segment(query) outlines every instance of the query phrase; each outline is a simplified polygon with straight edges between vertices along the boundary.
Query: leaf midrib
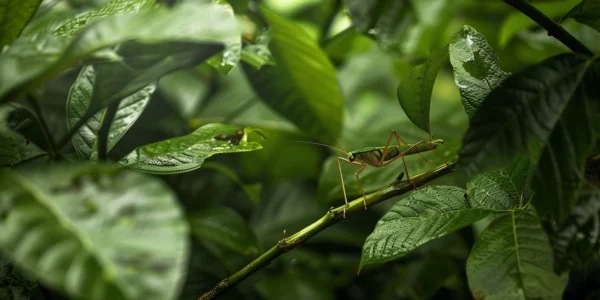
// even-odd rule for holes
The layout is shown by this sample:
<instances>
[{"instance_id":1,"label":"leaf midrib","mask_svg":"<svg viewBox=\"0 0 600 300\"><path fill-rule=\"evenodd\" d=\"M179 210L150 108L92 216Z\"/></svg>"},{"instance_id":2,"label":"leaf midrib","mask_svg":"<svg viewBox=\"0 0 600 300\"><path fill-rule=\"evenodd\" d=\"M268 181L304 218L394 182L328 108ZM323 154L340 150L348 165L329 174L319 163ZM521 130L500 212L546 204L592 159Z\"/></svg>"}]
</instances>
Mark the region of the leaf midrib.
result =
<instances>
[{"instance_id":1,"label":"leaf midrib","mask_svg":"<svg viewBox=\"0 0 600 300\"><path fill-rule=\"evenodd\" d=\"M118 273L111 262L103 256L95 249L93 241L88 236L86 232L79 230L78 226L73 223L69 217L60 217L64 214L51 203L54 202L50 199L31 182L19 173L18 172L10 171L12 177L26 192L30 193L34 201L49 212L49 214L55 218L56 223L66 231L72 233L72 236L80 242L82 246L97 262L102 268L110 274L110 276L103 276L104 281L113 283L113 284L123 295L127 295L124 288L114 279Z\"/></svg>"}]
</instances>

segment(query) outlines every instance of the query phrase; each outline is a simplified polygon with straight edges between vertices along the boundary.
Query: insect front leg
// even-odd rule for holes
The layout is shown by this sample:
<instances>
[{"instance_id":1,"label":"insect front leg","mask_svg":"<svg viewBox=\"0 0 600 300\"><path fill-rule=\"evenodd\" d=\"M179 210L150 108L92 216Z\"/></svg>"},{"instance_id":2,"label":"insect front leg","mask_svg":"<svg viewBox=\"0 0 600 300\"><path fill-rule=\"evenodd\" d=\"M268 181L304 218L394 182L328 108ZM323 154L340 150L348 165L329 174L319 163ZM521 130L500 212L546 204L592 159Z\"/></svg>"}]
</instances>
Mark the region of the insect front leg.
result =
<instances>
[{"instance_id":1,"label":"insect front leg","mask_svg":"<svg viewBox=\"0 0 600 300\"><path fill-rule=\"evenodd\" d=\"M346 210L349 205L348 203L347 196L345 189L345 185L342 172L341 170L341 166L340 161L343 161L353 165L357 165L362 167L361 168L355 175L357 179L358 180L358 175L365 167L366 166L364 162L358 163L359 162L354 162L342 157L338 157L337 160L338 164L338 168L340 176L345 203L344 209L343 212L343 216L345 219L346 215ZM366 202L366 197L362 186L359 180L358 182L360 187L363 192L363 196L365 197L365 204Z\"/></svg>"}]
</instances>

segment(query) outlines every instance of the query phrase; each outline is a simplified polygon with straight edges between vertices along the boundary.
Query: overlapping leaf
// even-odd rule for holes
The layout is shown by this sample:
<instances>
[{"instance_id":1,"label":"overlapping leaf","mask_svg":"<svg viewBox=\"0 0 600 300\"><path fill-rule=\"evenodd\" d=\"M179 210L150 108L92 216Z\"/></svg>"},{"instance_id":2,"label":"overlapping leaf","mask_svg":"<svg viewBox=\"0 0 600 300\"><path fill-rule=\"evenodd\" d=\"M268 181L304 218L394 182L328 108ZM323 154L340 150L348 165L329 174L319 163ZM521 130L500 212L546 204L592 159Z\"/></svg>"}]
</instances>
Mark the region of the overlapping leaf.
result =
<instances>
[{"instance_id":1,"label":"overlapping leaf","mask_svg":"<svg viewBox=\"0 0 600 300\"><path fill-rule=\"evenodd\" d=\"M471 203L476 206L500 210L509 210L526 204L529 199L524 199L526 195L525 191L527 182L530 159L523 156L518 158L508 167L498 171L489 171L477 176L471 181L467 183L467 194Z\"/></svg>"},{"instance_id":2,"label":"overlapping leaf","mask_svg":"<svg viewBox=\"0 0 600 300\"><path fill-rule=\"evenodd\" d=\"M119 49L119 55L125 58L125 63L119 66L115 64L99 65L96 71L99 78L108 80L102 85L103 94L98 95L98 101L104 105L112 101L123 99L165 74L178 69L195 65L223 49L222 42L239 33L234 17L216 5L193 3L184 3L172 9L164 7L155 7L141 11L136 15L131 14L107 17L81 30L74 37L62 37L51 35L34 35L20 38L4 53L0 56L0 97L2 102L23 94L43 80L91 56L97 51L128 41L136 40L122 45ZM114 74L122 75L126 80ZM150 57L142 56L152 54Z\"/></svg>"},{"instance_id":3,"label":"overlapping leaf","mask_svg":"<svg viewBox=\"0 0 600 300\"><path fill-rule=\"evenodd\" d=\"M430 110L431 96L435 80L440 69L446 61L448 56L448 46L442 49L432 52L427 61L420 65L414 67L405 79L403 79L398 87L397 93L400 104L411 121L420 128L426 132L431 134L430 124L429 120L430 114Z\"/></svg>"},{"instance_id":4,"label":"overlapping leaf","mask_svg":"<svg viewBox=\"0 0 600 300\"><path fill-rule=\"evenodd\" d=\"M200 168L204 160L216 154L242 152L257 150L263 148L259 143L247 141L247 133L244 131L243 136L237 135L237 132L244 129L237 126L222 124L207 124L187 135L170 139L139 147L134 150L119 161L119 163L130 168L144 172L160 174L171 174L185 172Z\"/></svg>"},{"instance_id":5,"label":"overlapping leaf","mask_svg":"<svg viewBox=\"0 0 600 300\"><path fill-rule=\"evenodd\" d=\"M342 125L343 107L343 101L335 70L328 58L314 41L298 26L267 9L261 9L269 24L271 32L270 47L276 66L263 66L258 72L251 66L244 63L244 70L252 86L257 93L267 104L293 122L305 132L325 142L333 143L335 138L339 137Z\"/></svg>"},{"instance_id":6,"label":"overlapping leaf","mask_svg":"<svg viewBox=\"0 0 600 300\"><path fill-rule=\"evenodd\" d=\"M491 92L472 118L470 122L470 127L463 140L463 146L459 154L460 158L457 167L460 173L469 177L490 168L502 166L511 160L519 153L528 152L531 142L535 139L544 143L546 142L562 115L569 102L579 95L577 91L588 68L591 63L587 57L574 54L564 54L549 59L508 78L497 88Z\"/></svg>"},{"instance_id":7,"label":"overlapping leaf","mask_svg":"<svg viewBox=\"0 0 600 300\"><path fill-rule=\"evenodd\" d=\"M193 234L201 241L205 240L219 244L243 255L249 256L257 254L259 248L258 241L254 233L242 216L232 209L223 207L224 208L213 208L194 214L189 217L190 226Z\"/></svg>"},{"instance_id":8,"label":"overlapping leaf","mask_svg":"<svg viewBox=\"0 0 600 300\"><path fill-rule=\"evenodd\" d=\"M41 2L41 0L3 0L0 4L0 49L9 44L20 35L22 31L30 19L32 18Z\"/></svg>"},{"instance_id":9,"label":"overlapping leaf","mask_svg":"<svg viewBox=\"0 0 600 300\"><path fill-rule=\"evenodd\" d=\"M368 264L381 263L402 257L425 243L450 233L470 224L488 215L492 210L472 205L462 189L448 186L430 186L418 190L408 197L401 200L385 215L381 218L373 232L366 240L363 248L360 266L362 267Z\"/></svg>"},{"instance_id":10,"label":"overlapping leaf","mask_svg":"<svg viewBox=\"0 0 600 300\"><path fill-rule=\"evenodd\" d=\"M510 74L503 71L497 66L497 62L498 58L495 52L487 43L484 37L479 32L466 25L463 29L455 34L449 48L450 56L450 60L453 67L456 85L459 89L463 106L469 118L472 118L479 107L492 90L499 86Z\"/></svg>"},{"instance_id":11,"label":"overlapping leaf","mask_svg":"<svg viewBox=\"0 0 600 300\"><path fill-rule=\"evenodd\" d=\"M153 83L138 92L120 101L120 103L114 119L110 126L107 142L107 151L109 151L120 139L133 124L142 113L156 87ZM94 67L90 65L83 68L80 73L76 81L71 88L67 102L67 123L69 127L75 126L81 119L86 117L89 110L94 92L94 88L96 77ZM102 110L90 118L76 133L72 138L73 145L80 158L86 160L97 160L97 153L96 149L97 145L98 131L103 121L106 110Z\"/></svg>"},{"instance_id":12,"label":"overlapping leaf","mask_svg":"<svg viewBox=\"0 0 600 300\"><path fill-rule=\"evenodd\" d=\"M43 283L73 298L98 299L176 299L180 282L185 272L188 248L188 229L174 194L160 181L141 174L99 165L55 165L22 169L18 172L7 170L0 171L0 248L15 264L34 275Z\"/></svg>"},{"instance_id":13,"label":"overlapping leaf","mask_svg":"<svg viewBox=\"0 0 600 300\"><path fill-rule=\"evenodd\" d=\"M567 273L559 276L554 273L553 267L553 257L548 238L542 229L538 218L528 211L517 210L499 217L491 223L485 231L481 233L475 244L467 261L467 274L469 286L475 299L560 299L568 279Z\"/></svg>"},{"instance_id":14,"label":"overlapping leaf","mask_svg":"<svg viewBox=\"0 0 600 300\"><path fill-rule=\"evenodd\" d=\"M16 125L14 124L9 124L15 119L11 117L15 112L25 112L26 108L13 104L9 104L0 106L0 166L14 165L24 160L45 154L46 152L39 148L36 144L32 143L17 132L12 129L10 125Z\"/></svg>"},{"instance_id":15,"label":"overlapping leaf","mask_svg":"<svg viewBox=\"0 0 600 300\"><path fill-rule=\"evenodd\" d=\"M578 4L571 9L562 19L572 18L581 23L585 24L598 31L600 31L600 2L596 0L583 0Z\"/></svg>"}]
</instances>

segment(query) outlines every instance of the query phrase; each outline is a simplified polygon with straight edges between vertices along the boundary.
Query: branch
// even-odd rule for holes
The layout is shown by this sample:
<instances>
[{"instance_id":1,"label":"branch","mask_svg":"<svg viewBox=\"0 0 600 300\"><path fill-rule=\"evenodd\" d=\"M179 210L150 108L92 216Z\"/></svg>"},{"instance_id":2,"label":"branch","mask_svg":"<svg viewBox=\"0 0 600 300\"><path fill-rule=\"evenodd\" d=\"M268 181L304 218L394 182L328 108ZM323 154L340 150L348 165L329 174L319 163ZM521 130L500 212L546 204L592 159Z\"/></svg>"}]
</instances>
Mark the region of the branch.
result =
<instances>
[{"instance_id":1,"label":"branch","mask_svg":"<svg viewBox=\"0 0 600 300\"><path fill-rule=\"evenodd\" d=\"M527 2L523 0L505 0L503 1L512 6L526 15L542 27L547 30L549 35L554 37L574 52L585 54L592 56L595 54L590 50L561 26Z\"/></svg>"},{"instance_id":2,"label":"branch","mask_svg":"<svg viewBox=\"0 0 600 300\"><path fill-rule=\"evenodd\" d=\"M238 283L261 268L268 264L274 259L286 252L291 250L296 247L300 246L303 242L332 225L343 219L344 204L342 206L329 210L325 215L315 222L301 230L290 236L281 240L274 246L243 268L231 276L221 281L209 291L202 295L198 300L207 300L212 299L230 289ZM391 186L366 196L366 201L368 208L390 198L404 194L413 190L413 185L407 180L398 182L394 182ZM434 170L417 175L411 178L412 183L417 187L422 186L444 175L451 173L454 169L457 159L455 159L439 167ZM345 214L349 215L363 211L363 198L361 197L350 202Z\"/></svg>"}]
</instances>

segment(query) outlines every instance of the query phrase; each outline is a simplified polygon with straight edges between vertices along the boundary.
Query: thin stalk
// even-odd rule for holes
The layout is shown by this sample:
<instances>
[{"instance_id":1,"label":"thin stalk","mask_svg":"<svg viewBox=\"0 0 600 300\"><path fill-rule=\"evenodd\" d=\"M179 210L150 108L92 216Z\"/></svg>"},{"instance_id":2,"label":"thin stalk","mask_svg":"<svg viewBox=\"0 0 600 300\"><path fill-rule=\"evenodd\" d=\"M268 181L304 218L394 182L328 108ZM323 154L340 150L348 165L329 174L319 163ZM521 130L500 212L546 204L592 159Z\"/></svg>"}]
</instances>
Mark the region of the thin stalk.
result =
<instances>
[{"instance_id":1,"label":"thin stalk","mask_svg":"<svg viewBox=\"0 0 600 300\"><path fill-rule=\"evenodd\" d=\"M97 141L98 161L106 161L107 157L108 149L108 137L111 125L117 112L119 105L120 101L114 101L107 107L102 120L100 127L98 131Z\"/></svg>"},{"instance_id":2,"label":"thin stalk","mask_svg":"<svg viewBox=\"0 0 600 300\"><path fill-rule=\"evenodd\" d=\"M594 56L594 53L590 50L561 26L540 11L528 2L523 0L505 0L503 1L512 6L526 15L546 30L550 36L554 37L575 53L580 53Z\"/></svg>"},{"instance_id":3,"label":"thin stalk","mask_svg":"<svg viewBox=\"0 0 600 300\"><path fill-rule=\"evenodd\" d=\"M281 240L271 248L239 271L229 277L224 279L209 291L199 297L199 300L206 300L213 299L219 295L230 289L244 279L268 264L274 259L287 252L299 246L308 239L334 224L343 219L344 204L342 206L329 210L323 217L301 230L288 237ZM402 181L396 181L388 187L370 194L365 197L368 208L385 200L413 191L413 185L407 180ZM457 159L454 159L446 164L442 165L431 171L417 175L411 178L412 183L417 187L422 186L444 175L451 173L454 169ZM350 202L346 210L346 216L358 213L364 210L363 205L363 198L361 197Z\"/></svg>"}]
</instances>

